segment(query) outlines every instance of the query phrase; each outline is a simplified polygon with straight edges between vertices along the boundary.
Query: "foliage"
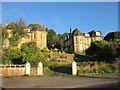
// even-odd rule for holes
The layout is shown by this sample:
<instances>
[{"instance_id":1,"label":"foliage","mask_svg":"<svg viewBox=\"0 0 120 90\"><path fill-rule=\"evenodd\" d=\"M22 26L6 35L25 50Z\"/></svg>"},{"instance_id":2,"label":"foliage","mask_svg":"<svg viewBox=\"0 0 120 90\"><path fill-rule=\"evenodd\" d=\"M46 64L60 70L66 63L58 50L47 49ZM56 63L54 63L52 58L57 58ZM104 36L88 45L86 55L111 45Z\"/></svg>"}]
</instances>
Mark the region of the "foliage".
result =
<instances>
[{"instance_id":1,"label":"foliage","mask_svg":"<svg viewBox=\"0 0 120 90\"><path fill-rule=\"evenodd\" d=\"M106 45L100 52L99 51L95 57L97 60L98 61L102 61L111 62L115 60L116 54L117 56L116 49L115 48L110 46L111 45Z\"/></svg>"},{"instance_id":2,"label":"foliage","mask_svg":"<svg viewBox=\"0 0 120 90\"><path fill-rule=\"evenodd\" d=\"M104 41L98 41L92 42L91 47L86 50L87 55L89 55L93 56L93 59L99 61L114 62L115 60L115 58L119 57L120 53L120 44L118 43L109 42L102 40Z\"/></svg>"},{"instance_id":3,"label":"foliage","mask_svg":"<svg viewBox=\"0 0 120 90\"><path fill-rule=\"evenodd\" d=\"M88 74L101 73L101 74L106 73L114 73L118 72L118 63L116 64L117 63L108 64L110 63L101 62L97 62L89 61L87 62L80 62L77 64L78 68L78 75L84 74Z\"/></svg>"},{"instance_id":4,"label":"foliage","mask_svg":"<svg viewBox=\"0 0 120 90\"><path fill-rule=\"evenodd\" d=\"M22 57L24 54L25 53L21 52L21 50L14 48L10 48L6 49L5 53L6 51L5 55L11 59L11 60L14 64L16 63L19 64L17 63L22 63Z\"/></svg>"},{"instance_id":5,"label":"foliage","mask_svg":"<svg viewBox=\"0 0 120 90\"><path fill-rule=\"evenodd\" d=\"M49 52L50 50L46 47L44 47L43 50L43 52Z\"/></svg>"},{"instance_id":6,"label":"foliage","mask_svg":"<svg viewBox=\"0 0 120 90\"><path fill-rule=\"evenodd\" d=\"M27 26L31 26L34 27L38 25L39 24L30 24Z\"/></svg>"},{"instance_id":7,"label":"foliage","mask_svg":"<svg viewBox=\"0 0 120 90\"><path fill-rule=\"evenodd\" d=\"M1 29L0 31L2 31L2 38L1 37L2 41L2 46L3 44L3 43L6 37L7 39L8 37L7 29L6 28L2 28L2 30Z\"/></svg>"},{"instance_id":8,"label":"foliage","mask_svg":"<svg viewBox=\"0 0 120 90\"><path fill-rule=\"evenodd\" d=\"M41 50L40 50L38 46L37 48L36 42L26 42L28 43L23 43L21 49L23 53L24 51L25 55L24 54L22 61L23 59L23 62L27 61L30 62L31 66L33 67L37 67L39 62L40 62L40 61L44 63L45 59L44 60L45 56L46 55L42 55Z\"/></svg>"},{"instance_id":9,"label":"foliage","mask_svg":"<svg viewBox=\"0 0 120 90\"><path fill-rule=\"evenodd\" d=\"M25 24L25 20L21 19L23 18L21 16L18 21L17 19L15 24L15 22L11 22L10 24L12 29L11 34L12 34L10 38L9 37L10 45L10 46L15 47L17 47L18 44L20 39L23 37L25 37L27 35L27 31L24 31L24 27L25 28L23 25Z\"/></svg>"},{"instance_id":10,"label":"foliage","mask_svg":"<svg viewBox=\"0 0 120 90\"><path fill-rule=\"evenodd\" d=\"M7 56L6 55L2 55L2 63L5 64L12 64L12 63L11 59Z\"/></svg>"},{"instance_id":11,"label":"foliage","mask_svg":"<svg viewBox=\"0 0 120 90\"><path fill-rule=\"evenodd\" d=\"M101 51L104 46L108 44L108 42L104 40L100 40L102 41L97 41L91 42L91 46L86 50L86 54L89 55L95 56L97 53Z\"/></svg>"},{"instance_id":12,"label":"foliage","mask_svg":"<svg viewBox=\"0 0 120 90\"><path fill-rule=\"evenodd\" d=\"M49 49L54 47L54 46L57 42L59 40L58 36L57 36L55 31L51 29L49 31L48 29L47 41L47 45Z\"/></svg>"},{"instance_id":13,"label":"foliage","mask_svg":"<svg viewBox=\"0 0 120 90\"><path fill-rule=\"evenodd\" d=\"M78 52L75 54L86 55L86 53L84 52Z\"/></svg>"},{"instance_id":14,"label":"foliage","mask_svg":"<svg viewBox=\"0 0 120 90\"><path fill-rule=\"evenodd\" d=\"M26 42L28 43L23 43L21 47L21 50L27 54L30 53L36 53L40 52L40 48L38 47L37 46L36 42Z\"/></svg>"},{"instance_id":15,"label":"foliage","mask_svg":"<svg viewBox=\"0 0 120 90\"><path fill-rule=\"evenodd\" d=\"M25 26L25 19L24 19L21 17L20 16L18 20L16 20L16 25L21 26Z\"/></svg>"}]
</instances>

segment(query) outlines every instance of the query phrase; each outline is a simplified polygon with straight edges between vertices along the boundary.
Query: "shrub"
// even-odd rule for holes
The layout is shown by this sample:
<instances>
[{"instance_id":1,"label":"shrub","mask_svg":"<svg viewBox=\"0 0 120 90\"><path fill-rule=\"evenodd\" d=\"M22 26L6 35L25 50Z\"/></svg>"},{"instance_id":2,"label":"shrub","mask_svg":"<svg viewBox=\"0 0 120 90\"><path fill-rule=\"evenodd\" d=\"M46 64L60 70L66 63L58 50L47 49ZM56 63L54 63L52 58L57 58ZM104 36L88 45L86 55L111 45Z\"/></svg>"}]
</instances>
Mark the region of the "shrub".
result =
<instances>
[{"instance_id":1,"label":"shrub","mask_svg":"<svg viewBox=\"0 0 120 90\"><path fill-rule=\"evenodd\" d=\"M2 63L5 64L12 64L12 63L11 59L7 56L6 55L2 55Z\"/></svg>"},{"instance_id":2,"label":"shrub","mask_svg":"<svg viewBox=\"0 0 120 90\"><path fill-rule=\"evenodd\" d=\"M46 47L44 47L43 50L43 52L49 52L50 50Z\"/></svg>"},{"instance_id":3,"label":"shrub","mask_svg":"<svg viewBox=\"0 0 120 90\"><path fill-rule=\"evenodd\" d=\"M91 46L86 50L86 54L89 55L95 56L93 55L95 55L102 50L103 47L108 44L108 42L104 40L100 40L102 41L97 41L91 42Z\"/></svg>"},{"instance_id":4,"label":"shrub","mask_svg":"<svg viewBox=\"0 0 120 90\"><path fill-rule=\"evenodd\" d=\"M97 54L95 57L96 60L101 61L111 62L115 60L116 54L117 56L116 49L115 48L108 45L106 45L103 49L103 50L98 53Z\"/></svg>"},{"instance_id":5,"label":"shrub","mask_svg":"<svg viewBox=\"0 0 120 90\"><path fill-rule=\"evenodd\" d=\"M56 50L51 51L54 53L55 53L59 52Z\"/></svg>"},{"instance_id":6,"label":"shrub","mask_svg":"<svg viewBox=\"0 0 120 90\"><path fill-rule=\"evenodd\" d=\"M37 53L41 51L39 47L37 46L36 42L26 42L28 43L23 43L21 49L21 50L27 54L30 53Z\"/></svg>"},{"instance_id":7,"label":"shrub","mask_svg":"<svg viewBox=\"0 0 120 90\"><path fill-rule=\"evenodd\" d=\"M118 63L108 64L110 63L100 62L95 62L91 61L92 62L89 62L91 67L92 66L98 65L97 68L88 67L89 63L88 65L88 62L82 63L84 62L80 62L80 63L76 65L79 65L80 69L79 67L78 72L79 76L81 74L88 74L93 73L91 74L96 73L102 73L100 74L107 73L113 73L117 72L118 74L118 66L119 68ZM86 67L87 67L87 68L86 69Z\"/></svg>"}]
</instances>

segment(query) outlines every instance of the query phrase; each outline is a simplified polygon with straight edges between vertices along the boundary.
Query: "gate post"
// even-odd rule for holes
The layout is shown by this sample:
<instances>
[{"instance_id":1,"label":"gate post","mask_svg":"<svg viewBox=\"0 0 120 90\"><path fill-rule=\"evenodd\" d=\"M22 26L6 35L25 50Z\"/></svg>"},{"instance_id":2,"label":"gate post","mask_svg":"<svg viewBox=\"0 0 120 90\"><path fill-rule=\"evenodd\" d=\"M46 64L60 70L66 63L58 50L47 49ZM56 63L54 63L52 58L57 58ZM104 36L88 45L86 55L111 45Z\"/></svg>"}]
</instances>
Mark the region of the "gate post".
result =
<instances>
[{"instance_id":1,"label":"gate post","mask_svg":"<svg viewBox=\"0 0 120 90\"><path fill-rule=\"evenodd\" d=\"M72 66L72 75L76 75L77 73L77 65L75 61L73 61Z\"/></svg>"},{"instance_id":2,"label":"gate post","mask_svg":"<svg viewBox=\"0 0 120 90\"><path fill-rule=\"evenodd\" d=\"M25 74L30 75L30 63L28 61L25 65Z\"/></svg>"},{"instance_id":3,"label":"gate post","mask_svg":"<svg viewBox=\"0 0 120 90\"><path fill-rule=\"evenodd\" d=\"M41 62L38 63L37 71L37 75L43 75L43 63Z\"/></svg>"}]
</instances>

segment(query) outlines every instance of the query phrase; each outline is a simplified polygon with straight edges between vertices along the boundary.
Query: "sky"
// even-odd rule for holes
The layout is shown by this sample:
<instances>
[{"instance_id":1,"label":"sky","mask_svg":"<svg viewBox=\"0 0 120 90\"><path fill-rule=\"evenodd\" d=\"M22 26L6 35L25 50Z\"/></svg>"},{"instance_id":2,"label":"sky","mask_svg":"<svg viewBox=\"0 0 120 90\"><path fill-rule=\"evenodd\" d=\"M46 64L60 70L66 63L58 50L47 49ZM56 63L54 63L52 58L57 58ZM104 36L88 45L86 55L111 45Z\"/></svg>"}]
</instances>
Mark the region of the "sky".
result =
<instances>
[{"instance_id":1,"label":"sky","mask_svg":"<svg viewBox=\"0 0 120 90\"><path fill-rule=\"evenodd\" d=\"M87 33L92 30L102 31L104 37L107 33L114 31L117 31L118 29L118 2L3 2L2 5L2 23L5 24L5 21L8 20L8 22L15 21L21 16L26 20L26 25L33 24L42 24L40 25L46 24L47 28L55 30L57 34L61 33L69 33L70 28L71 26L73 30L76 28L78 28L81 32L86 33Z\"/></svg>"}]
</instances>

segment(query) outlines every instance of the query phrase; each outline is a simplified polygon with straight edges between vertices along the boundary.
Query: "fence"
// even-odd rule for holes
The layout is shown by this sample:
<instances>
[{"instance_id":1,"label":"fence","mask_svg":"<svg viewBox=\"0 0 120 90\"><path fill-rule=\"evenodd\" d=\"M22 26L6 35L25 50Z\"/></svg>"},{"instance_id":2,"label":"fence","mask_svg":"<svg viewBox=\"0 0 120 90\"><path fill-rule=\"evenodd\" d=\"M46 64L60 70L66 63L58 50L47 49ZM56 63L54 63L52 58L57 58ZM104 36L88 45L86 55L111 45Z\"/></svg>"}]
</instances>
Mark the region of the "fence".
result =
<instances>
[{"instance_id":1,"label":"fence","mask_svg":"<svg viewBox=\"0 0 120 90\"><path fill-rule=\"evenodd\" d=\"M2 65L1 63L0 68L1 69L0 72L1 70L0 75L3 76L18 76L26 74L25 73L25 65L24 64L20 65L18 64L14 65L12 64L6 65Z\"/></svg>"},{"instance_id":2,"label":"fence","mask_svg":"<svg viewBox=\"0 0 120 90\"><path fill-rule=\"evenodd\" d=\"M6 64L7 65L0 64L0 76L17 76L26 75L24 74L30 75L30 70L31 72L30 68L31 69L30 63L28 62L25 64L19 64L13 65L15 64L8 64L10 65ZM37 70L37 75L43 75L43 69L42 71L43 67L42 69L43 66L41 62L40 62L38 67Z\"/></svg>"}]
</instances>

